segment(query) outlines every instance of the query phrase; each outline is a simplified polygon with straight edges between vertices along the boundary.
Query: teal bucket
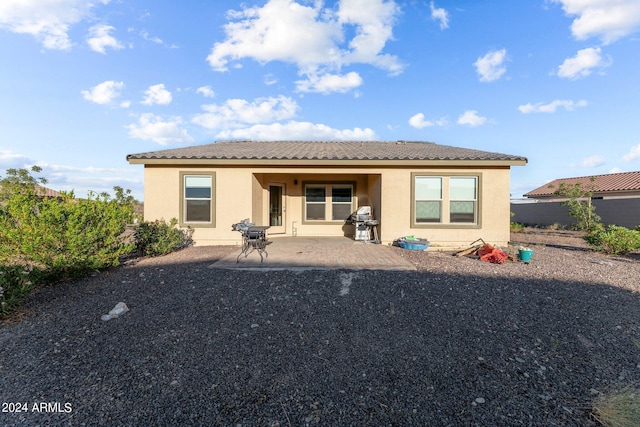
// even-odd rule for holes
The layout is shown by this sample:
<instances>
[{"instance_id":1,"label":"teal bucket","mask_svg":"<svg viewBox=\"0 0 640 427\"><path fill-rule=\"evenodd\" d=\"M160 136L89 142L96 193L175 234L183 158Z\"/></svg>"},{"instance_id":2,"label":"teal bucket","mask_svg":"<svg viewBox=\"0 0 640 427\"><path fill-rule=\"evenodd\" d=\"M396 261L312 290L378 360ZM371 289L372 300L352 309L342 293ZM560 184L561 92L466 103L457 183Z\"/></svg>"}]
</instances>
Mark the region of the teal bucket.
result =
<instances>
[{"instance_id":1,"label":"teal bucket","mask_svg":"<svg viewBox=\"0 0 640 427\"><path fill-rule=\"evenodd\" d=\"M531 260L533 252L533 250L527 249L519 249L519 259L525 263L529 263Z\"/></svg>"}]
</instances>

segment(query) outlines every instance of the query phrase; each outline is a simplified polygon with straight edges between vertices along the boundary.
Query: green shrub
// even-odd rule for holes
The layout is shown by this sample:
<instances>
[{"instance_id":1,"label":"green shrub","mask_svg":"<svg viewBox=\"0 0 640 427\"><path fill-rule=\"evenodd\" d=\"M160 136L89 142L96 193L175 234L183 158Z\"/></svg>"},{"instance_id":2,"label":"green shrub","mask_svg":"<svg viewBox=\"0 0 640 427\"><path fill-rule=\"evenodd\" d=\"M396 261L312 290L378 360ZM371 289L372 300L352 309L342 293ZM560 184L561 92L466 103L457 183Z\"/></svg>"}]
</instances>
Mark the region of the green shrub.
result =
<instances>
[{"instance_id":1,"label":"green shrub","mask_svg":"<svg viewBox=\"0 0 640 427\"><path fill-rule=\"evenodd\" d=\"M524 228L525 228L524 224L515 222L511 222L510 225L510 231L513 232L523 232Z\"/></svg>"},{"instance_id":2,"label":"green shrub","mask_svg":"<svg viewBox=\"0 0 640 427\"><path fill-rule=\"evenodd\" d=\"M624 227L613 225L607 226L599 225L592 228L584 238L586 242L596 250L611 254L627 254L635 250L640 249L640 231L636 230L631 230Z\"/></svg>"},{"instance_id":3,"label":"green shrub","mask_svg":"<svg viewBox=\"0 0 640 427\"><path fill-rule=\"evenodd\" d=\"M127 224L133 219L133 199L129 192L115 186L116 197L112 199L107 193L97 195L90 193L88 199L75 199L72 193L64 194L59 198L40 197L26 186L24 191L16 191L6 196L0 207L0 265L11 265L17 262L40 266L45 271L51 280L81 276L88 271L118 265L121 257L131 252L135 245L125 241L123 234Z\"/></svg>"},{"instance_id":4,"label":"green shrub","mask_svg":"<svg viewBox=\"0 0 640 427\"><path fill-rule=\"evenodd\" d=\"M192 234L192 229L181 229L177 228L177 219L174 218L168 223L163 220L141 223L136 227L135 234L136 249L139 255L144 256L158 256L167 254L192 244L191 238Z\"/></svg>"},{"instance_id":5,"label":"green shrub","mask_svg":"<svg viewBox=\"0 0 640 427\"><path fill-rule=\"evenodd\" d=\"M12 265L8 266L0 265L0 318L5 316L11 312L26 296L36 285L40 280L42 273L39 269L35 269L31 266L19 265Z\"/></svg>"}]
</instances>

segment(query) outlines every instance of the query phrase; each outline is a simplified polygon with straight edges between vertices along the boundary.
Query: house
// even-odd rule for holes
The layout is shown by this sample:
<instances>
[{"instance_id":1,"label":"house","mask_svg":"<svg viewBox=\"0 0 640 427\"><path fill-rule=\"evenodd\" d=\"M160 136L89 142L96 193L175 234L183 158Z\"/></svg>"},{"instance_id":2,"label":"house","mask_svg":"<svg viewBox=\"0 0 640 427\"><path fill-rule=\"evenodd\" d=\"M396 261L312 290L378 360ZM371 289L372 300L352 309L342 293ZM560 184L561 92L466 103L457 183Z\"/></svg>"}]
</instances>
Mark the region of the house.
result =
<instances>
[{"instance_id":1,"label":"house","mask_svg":"<svg viewBox=\"0 0 640 427\"><path fill-rule=\"evenodd\" d=\"M634 172L616 173L579 177L556 179L525 194L525 197L542 201L555 201L567 199L554 194L562 184L572 187L579 183L584 190L592 190L594 200L596 199L640 198L640 171Z\"/></svg>"},{"instance_id":2,"label":"house","mask_svg":"<svg viewBox=\"0 0 640 427\"><path fill-rule=\"evenodd\" d=\"M562 204L568 198L554 194L563 183L570 187L580 184L583 189L592 192L592 203L603 224L609 225L613 224L630 228L640 225L640 171L557 179L543 185L523 195L528 198L528 202L520 201L511 204L511 210L514 214L513 221L529 225L545 226L556 225L570 226L576 223L576 219L569 216L567 207Z\"/></svg>"},{"instance_id":3,"label":"house","mask_svg":"<svg viewBox=\"0 0 640 427\"><path fill-rule=\"evenodd\" d=\"M35 192L37 196L44 198L58 198L58 199L62 198L62 194L59 192L46 187L44 187L40 185L35 185ZM14 188L10 186L9 186L6 188ZM0 184L0 192L2 188Z\"/></svg>"},{"instance_id":4,"label":"house","mask_svg":"<svg viewBox=\"0 0 640 427\"><path fill-rule=\"evenodd\" d=\"M230 226L248 217L258 225L270 225L269 236L354 236L354 226L345 221L359 206L372 206L374 218L379 221L378 231L380 239L386 244L401 236L411 235L429 239L434 247L465 247L478 238L504 245L509 241L509 191L511 166L525 165L528 160L524 157L442 145L428 142L260 141L226 141L206 145L127 155L129 164L144 164L144 220L177 218L181 226L193 227L193 240L199 245L238 243L241 236Z\"/></svg>"}]
</instances>

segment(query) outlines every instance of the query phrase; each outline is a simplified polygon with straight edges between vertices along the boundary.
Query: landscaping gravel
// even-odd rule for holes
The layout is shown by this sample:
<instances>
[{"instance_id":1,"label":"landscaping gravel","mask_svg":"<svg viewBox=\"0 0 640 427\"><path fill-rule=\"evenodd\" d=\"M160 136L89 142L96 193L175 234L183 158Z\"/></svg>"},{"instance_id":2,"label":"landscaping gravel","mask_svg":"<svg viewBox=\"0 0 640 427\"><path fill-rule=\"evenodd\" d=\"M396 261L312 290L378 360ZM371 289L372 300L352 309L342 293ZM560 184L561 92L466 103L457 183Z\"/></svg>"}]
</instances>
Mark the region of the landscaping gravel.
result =
<instances>
[{"instance_id":1,"label":"landscaping gravel","mask_svg":"<svg viewBox=\"0 0 640 427\"><path fill-rule=\"evenodd\" d=\"M589 413L594 398L614 388L640 384L640 258L599 255L557 235L545 240L519 233L512 238L534 250L532 263L510 262L499 265L439 252L418 252L389 247L418 266L415 272L362 270L294 271L243 271L208 268L213 262L238 249L230 247L191 248L160 258L136 260L77 282L41 289L29 298L21 315L0 327L0 399L3 405L0 426L83 425L363 426L596 426ZM106 322L100 319L122 301L129 310Z\"/></svg>"}]
</instances>

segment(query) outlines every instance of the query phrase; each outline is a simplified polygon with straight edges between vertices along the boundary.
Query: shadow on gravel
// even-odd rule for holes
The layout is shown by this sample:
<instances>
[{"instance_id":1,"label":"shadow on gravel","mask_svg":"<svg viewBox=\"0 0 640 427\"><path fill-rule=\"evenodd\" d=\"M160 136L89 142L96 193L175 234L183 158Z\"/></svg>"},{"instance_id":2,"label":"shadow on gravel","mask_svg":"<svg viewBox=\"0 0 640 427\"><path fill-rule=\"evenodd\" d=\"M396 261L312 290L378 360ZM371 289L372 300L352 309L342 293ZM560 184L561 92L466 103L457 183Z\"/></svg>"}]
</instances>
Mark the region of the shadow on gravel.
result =
<instances>
[{"instance_id":1,"label":"shadow on gravel","mask_svg":"<svg viewBox=\"0 0 640 427\"><path fill-rule=\"evenodd\" d=\"M1 402L27 403L26 412L0 414L2 425L224 425L261 426L340 425L518 426L591 425L588 410L598 391L640 381L640 295L608 286L569 282L460 276L434 273L336 270L295 272L283 271L252 272L208 269L211 258L188 263L142 263L119 268L76 283L41 290L29 300L33 314L19 323L0 327ZM108 322L99 319L121 300L131 311ZM33 411L42 402L49 403L48 411Z\"/></svg>"}]
</instances>

